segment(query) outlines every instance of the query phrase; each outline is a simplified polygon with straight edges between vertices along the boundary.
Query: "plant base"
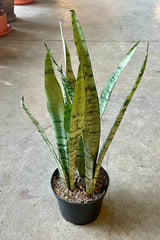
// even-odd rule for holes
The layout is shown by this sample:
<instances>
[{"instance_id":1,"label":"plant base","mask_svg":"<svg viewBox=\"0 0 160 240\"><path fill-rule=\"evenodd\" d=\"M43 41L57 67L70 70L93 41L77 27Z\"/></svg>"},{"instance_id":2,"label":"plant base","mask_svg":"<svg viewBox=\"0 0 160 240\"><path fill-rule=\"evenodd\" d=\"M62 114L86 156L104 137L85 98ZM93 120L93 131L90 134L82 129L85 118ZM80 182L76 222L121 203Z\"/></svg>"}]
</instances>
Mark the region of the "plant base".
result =
<instances>
[{"instance_id":1,"label":"plant base","mask_svg":"<svg viewBox=\"0 0 160 240\"><path fill-rule=\"evenodd\" d=\"M90 223L94 221L98 216L100 212L102 205L103 199L105 195L108 188L109 180L109 178L107 173L103 168L103 170L105 173L107 181L105 185L104 194L99 198L90 202L86 203L74 203L64 200L55 193L53 187L52 182L53 184L53 178L59 174L58 171L58 169L56 169L52 176L51 181L51 186L54 193L57 199L60 211L64 219L74 224L78 225L82 225Z\"/></svg>"}]
</instances>

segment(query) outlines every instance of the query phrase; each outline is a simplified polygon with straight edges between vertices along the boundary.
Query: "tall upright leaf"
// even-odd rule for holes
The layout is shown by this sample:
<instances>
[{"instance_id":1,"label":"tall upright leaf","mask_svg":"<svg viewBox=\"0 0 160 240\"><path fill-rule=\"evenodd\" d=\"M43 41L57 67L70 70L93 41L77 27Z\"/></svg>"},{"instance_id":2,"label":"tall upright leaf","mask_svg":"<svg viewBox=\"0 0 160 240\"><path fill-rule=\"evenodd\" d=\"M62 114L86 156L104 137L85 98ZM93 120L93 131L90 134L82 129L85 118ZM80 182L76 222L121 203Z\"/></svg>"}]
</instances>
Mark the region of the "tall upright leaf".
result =
<instances>
[{"instance_id":1,"label":"tall upright leaf","mask_svg":"<svg viewBox=\"0 0 160 240\"><path fill-rule=\"evenodd\" d=\"M77 50L78 57L82 68L85 84L86 107L85 120L87 124L89 131L88 130L89 137L90 153L93 160L96 161L97 156L99 147L100 131L100 123L99 104L97 92L94 81L91 64L88 51L84 37L79 21L74 11L75 10L71 10L72 24L74 39Z\"/></svg>"},{"instance_id":2,"label":"tall upright leaf","mask_svg":"<svg viewBox=\"0 0 160 240\"><path fill-rule=\"evenodd\" d=\"M77 150L76 161L76 169L81 177L85 177L85 161L84 150L84 146L82 136L81 136L79 141L79 145Z\"/></svg>"},{"instance_id":3,"label":"tall upright leaf","mask_svg":"<svg viewBox=\"0 0 160 240\"><path fill-rule=\"evenodd\" d=\"M76 80L74 75L72 67L71 62L70 54L65 40L64 38L62 26L61 22L60 21L60 26L62 41L64 53L65 66L66 74L66 78L68 82L69 82L73 90L75 89Z\"/></svg>"},{"instance_id":4,"label":"tall upright leaf","mask_svg":"<svg viewBox=\"0 0 160 240\"><path fill-rule=\"evenodd\" d=\"M68 104L65 105L64 116L64 128L67 136L67 140L69 140L70 128L70 120L71 110L71 106Z\"/></svg>"},{"instance_id":5,"label":"tall upright leaf","mask_svg":"<svg viewBox=\"0 0 160 240\"><path fill-rule=\"evenodd\" d=\"M74 95L74 91L71 86L69 82L67 80L63 73L62 68L59 66L54 58L51 53L50 50L47 45L45 41L44 44L51 59L53 63L56 67L58 71L60 74L61 78L64 91L64 99L66 104L67 102L70 106L72 103Z\"/></svg>"},{"instance_id":6,"label":"tall upright leaf","mask_svg":"<svg viewBox=\"0 0 160 240\"><path fill-rule=\"evenodd\" d=\"M50 115L52 123L53 128L55 133L57 145L60 156L62 162L62 166L67 175L68 176L69 176L68 165L68 160L67 137L65 133L64 124L64 103L62 94L61 89L55 75L50 56L48 52L47 53L45 61L45 88L47 104L48 111Z\"/></svg>"},{"instance_id":7,"label":"tall upright leaf","mask_svg":"<svg viewBox=\"0 0 160 240\"><path fill-rule=\"evenodd\" d=\"M93 181L94 165L94 161L92 157L90 151L91 153L90 148L90 141L88 132L89 132L88 126L86 120L85 122L85 126L83 132L83 137L84 149L85 165L85 175L86 187L86 191L88 194L92 194L93 192Z\"/></svg>"},{"instance_id":8,"label":"tall upright leaf","mask_svg":"<svg viewBox=\"0 0 160 240\"><path fill-rule=\"evenodd\" d=\"M110 96L117 80L122 71L127 64L130 60L132 56L136 50L137 46L138 45L140 41L138 41L129 51L123 59L119 65L113 73L112 75L107 82L107 83L102 91L99 101L100 111L101 118L105 110Z\"/></svg>"},{"instance_id":9,"label":"tall upright leaf","mask_svg":"<svg viewBox=\"0 0 160 240\"><path fill-rule=\"evenodd\" d=\"M37 130L40 134L42 138L47 145L53 156L56 161L58 168L60 176L62 179L66 187L68 187L68 180L66 175L58 158L57 155L54 150L53 146L50 142L44 130L39 123L33 116L26 107L24 103L24 97L23 97L20 102L22 107L31 120L34 125L35 125Z\"/></svg>"},{"instance_id":10,"label":"tall upright leaf","mask_svg":"<svg viewBox=\"0 0 160 240\"><path fill-rule=\"evenodd\" d=\"M79 71L79 75L77 81L76 80L75 94L74 96L72 108L70 120L70 130L69 149L69 175L70 185L70 189L73 190L75 186L74 183L74 176L76 165L76 160L75 158L76 156L79 143L84 124L85 110L85 88L83 75L82 71Z\"/></svg>"},{"instance_id":11,"label":"tall upright leaf","mask_svg":"<svg viewBox=\"0 0 160 240\"><path fill-rule=\"evenodd\" d=\"M149 44L148 42L145 58L139 74L129 94L124 102L116 119L111 130L104 143L101 150L98 161L95 172L94 179L94 185L95 185L98 174L104 157L106 152L108 149L116 133L124 115L129 104L140 82L142 78L143 74L145 70L146 65L148 57L148 52Z\"/></svg>"},{"instance_id":12,"label":"tall upright leaf","mask_svg":"<svg viewBox=\"0 0 160 240\"><path fill-rule=\"evenodd\" d=\"M78 173L81 177L85 177L85 163L84 148L83 140L82 138L83 134L82 133L79 141L79 145L77 150L76 161L76 169L78 172ZM81 70L81 65L79 64L77 79L80 77L82 69Z\"/></svg>"}]
</instances>

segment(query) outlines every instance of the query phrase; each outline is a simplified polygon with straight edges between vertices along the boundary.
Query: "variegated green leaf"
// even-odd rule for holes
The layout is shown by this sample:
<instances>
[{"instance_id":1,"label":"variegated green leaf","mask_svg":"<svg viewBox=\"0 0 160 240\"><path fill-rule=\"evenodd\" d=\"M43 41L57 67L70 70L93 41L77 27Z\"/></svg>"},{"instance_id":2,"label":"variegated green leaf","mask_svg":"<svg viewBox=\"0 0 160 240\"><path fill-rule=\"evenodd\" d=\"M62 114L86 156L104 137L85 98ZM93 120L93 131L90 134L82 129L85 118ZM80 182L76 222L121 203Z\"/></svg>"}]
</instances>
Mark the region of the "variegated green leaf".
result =
<instances>
[{"instance_id":1,"label":"variegated green leaf","mask_svg":"<svg viewBox=\"0 0 160 240\"><path fill-rule=\"evenodd\" d=\"M84 151L84 147L82 137L81 135L79 142L79 145L77 150L76 161L76 169L81 177L85 177L85 162Z\"/></svg>"},{"instance_id":2,"label":"variegated green leaf","mask_svg":"<svg viewBox=\"0 0 160 240\"><path fill-rule=\"evenodd\" d=\"M93 178L94 164L94 160L91 155L90 152L91 152L90 149L90 144L89 133L88 135L89 130L87 124L87 122L85 122L85 127L83 131L83 138L84 148L85 164L85 175L86 187L86 191L88 194L92 194L93 192Z\"/></svg>"},{"instance_id":3,"label":"variegated green leaf","mask_svg":"<svg viewBox=\"0 0 160 240\"><path fill-rule=\"evenodd\" d=\"M79 145L77 150L76 161L76 169L81 177L85 177L85 163L84 150L84 146L82 136L82 134L79 141ZM79 71L81 71L80 65L79 64L77 79L81 73Z\"/></svg>"},{"instance_id":4,"label":"variegated green leaf","mask_svg":"<svg viewBox=\"0 0 160 240\"><path fill-rule=\"evenodd\" d=\"M122 71L127 64L130 60L132 56L136 50L138 43L139 45L139 40L129 51L123 59L117 68L113 73L112 75L107 82L107 83L103 90L102 91L99 101L100 111L100 116L101 118L105 110L110 96L117 80Z\"/></svg>"},{"instance_id":5,"label":"variegated green leaf","mask_svg":"<svg viewBox=\"0 0 160 240\"><path fill-rule=\"evenodd\" d=\"M75 88L76 80L74 75L72 67L71 62L70 54L65 40L64 37L62 27L62 25L60 21L60 26L62 41L64 53L65 66L66 74L66 78L69 83L74 91Z\"/></svg>"},{"instance_id":6,"label":"variegated green leaf","mask_svg":"<svg viewBox=\"0 0 160 240\"><path fill-rule=\"evenodd\" d=\"M44 129L43 129L39 123L33 116L26 107L24 103L24 97L23 97L20 102L22 107L26 113L32 121L32 122L36 127L37 130L40 134L42 138L47 145L53 156L56 161L58 168L60 176L62 179L65 185L65 187L68 187L68 180L66 175L64 171L63 173L63 169L55 152L52 145L49 140L45 133Z\"/></svg>"},{"instance_id":7,"label":"variegated green leaf","mask_svg":"<svg viewBox=\"0 0 160 240\"><path fill-rule=\"evenodd\" d=\"M132 89L124 102L118 115L108 136L105 141L102 147L99 157L95 172L94 179L94 185L95 185L98 174L103 160L106 152L108 149L116 133L124 115L129 104L140 82L142 78L143 74L145 70L146 65L148 56L148 52L149 44L148 42L145 58L142 67L138 76L132 88Z\"/></svg>"},{"instance_id":8,"label":"variegated green leaf","mask_svg":"<svg viewBox=\"0 0 160 240\"><path fill-rule=\"evenodd\" d=\"M74 92L70 84L67 80L62 71L62 67L59 67L59 66L53 57L50 51L50 50L45 42L44 43L44 44L51 59L53 63L56 67L58 71L59 72L61 77L62 83L64 90L64 97L65 103L69 103L67 104L71 105L73 100L74 94Z\"/></svg>"},{"instance_id":9,"label":"variegated green leaf","mask_svg":"<svg viewBox=\"0 0 160 240\"><path fill-rule=\"evenodd\" d=\"M75 166L76 161L75 156L76 158L79 142L83 128L84 124L85 108L85 89L84 80L83 76L82 71L79 71L79 75L77 81L76 80L75 94L74 96L72 108L70 122L70 130L69 149L69 175L70 185L70 189L73 190L75 186L74 183L74 176L76 165Z\"/></svg>"},{"instance_id":10,"label":"variegated green leaf","mask_svg":"<svg viewBox=\"0 0 160 240\"><path fill-rule=\"evenodd\" d=\"M67 137L65 133L64 124L64 103L62 94L60 86L56 78L49 53L47 52L45 63L45 88L47 104L48 111L50 115L52 123L53 128L55 133L57 145L60 156L62 162L62 166L67 175L68 176L69 176L68 167L68 156L67 141Z\"/></svg>"},{"instance_id":11,"label":"variegated green leaf","mask_svg":"<svg viewBox=\"0 0 160 240\"><path fill-rule=\"evenodd\" d=\"M70 129L70 120L71 110L71 106L68 104L65 105L64 118L64 125L65 131L67 135L67 139L69 139Z\"/></svg>"},{"instance_id":12,"label":"variegated green leaf","mask_svg":"<svg viewBox=\"0 0 160 240\"><path fill-rule=\"evenodd\" d=\"M84 37L80 24L74 11L75 10L71 10L72 22L72 26L75 44L76 45L78 57L82 68L85 83L86 109L86 113L85 120L87 124L89 131L88 130L90 145L90 153L95 162L96 160L99 147L100 131L100 121L99 104L97 92L94 81L91 64L88 51Z\"/></svg>"}]
</instances>

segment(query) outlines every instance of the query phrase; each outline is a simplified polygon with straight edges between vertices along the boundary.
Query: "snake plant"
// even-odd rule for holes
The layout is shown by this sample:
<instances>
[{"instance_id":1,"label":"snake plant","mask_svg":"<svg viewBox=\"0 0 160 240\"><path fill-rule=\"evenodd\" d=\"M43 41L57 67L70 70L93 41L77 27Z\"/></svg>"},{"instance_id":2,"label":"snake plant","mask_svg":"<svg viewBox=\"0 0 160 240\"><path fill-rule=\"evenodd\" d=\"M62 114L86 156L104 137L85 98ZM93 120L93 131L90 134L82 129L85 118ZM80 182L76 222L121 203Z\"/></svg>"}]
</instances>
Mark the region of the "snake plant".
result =
<instances>
[{"instance_id":1,"label":"snake plant","mask_svg":"<svg viewBox=\"0 0 160 240\"><path fill-rule=\"evenodd\" d=\"M147 47L145 58L138 76L129 94L124 102L108 135L101 149L99 149L101 124L101 120L111 94L117 80L120 74L131 58L135 51L139 43L139 41L131 48L107 82L99 99L94 80L91 63L87 47L79 21L74 10L71 10L72 27L75 44L79 61L79 65L77 77L74 75L71 63L70 53L63 35L62 26L60 22L60 28L64 52L65 66L65 73L63 73L62 68L55 60L45 42L45 46L47 51L45 61L45 89L48 112L49 112L57 144L58 154L55 151L52 144L47 137L43 129L38 122L28 110L24 103L24 97L21 101L21 105L32 121L53 155L54 159L56 160L60 176L62 179L66 188L74 190L75 186L74 177L76 171L80 176L85 177L86 192L91 195L94 191L100 168L105 155L116 133L128 106L142 78L147 62L149 43ZM62 83L61 87L56 77L54 67L58 70Z\"/></svg>"}]
</instances>

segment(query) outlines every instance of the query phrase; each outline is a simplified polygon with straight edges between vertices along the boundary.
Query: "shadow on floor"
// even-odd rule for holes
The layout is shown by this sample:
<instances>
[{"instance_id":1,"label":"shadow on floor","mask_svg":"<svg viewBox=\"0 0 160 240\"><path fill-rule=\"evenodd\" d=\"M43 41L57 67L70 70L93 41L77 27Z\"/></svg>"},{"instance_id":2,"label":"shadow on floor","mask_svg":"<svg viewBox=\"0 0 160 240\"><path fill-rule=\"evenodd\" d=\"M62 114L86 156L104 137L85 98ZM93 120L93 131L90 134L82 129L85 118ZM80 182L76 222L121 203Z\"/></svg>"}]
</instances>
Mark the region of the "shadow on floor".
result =
<instances>
[{"instance_id":1,"label":"shadow on floor","mask_svg":"<svg viewBox=\"0 0 160 240\"><path fill-rule=\"evenodd\" d=\"M107 196L104 200L101 212L97 220L91 224L87 226L90 227L95 226L93 227L99 228L103 231L110 233L123 233L128 234L132 231L140 230L141 232L148 231L148 234L153 229L149 226L153 226L158 229L160 227L158 219L160 212L160 205L159 201L153 201L154 195L152 201L150 197L152 195L148 193L148 197L144 196L140 193L136 195L129 192L120 191L116 193L112 193L113 197L111 196L110 191Z\"/></svg>"}]
</instances>

